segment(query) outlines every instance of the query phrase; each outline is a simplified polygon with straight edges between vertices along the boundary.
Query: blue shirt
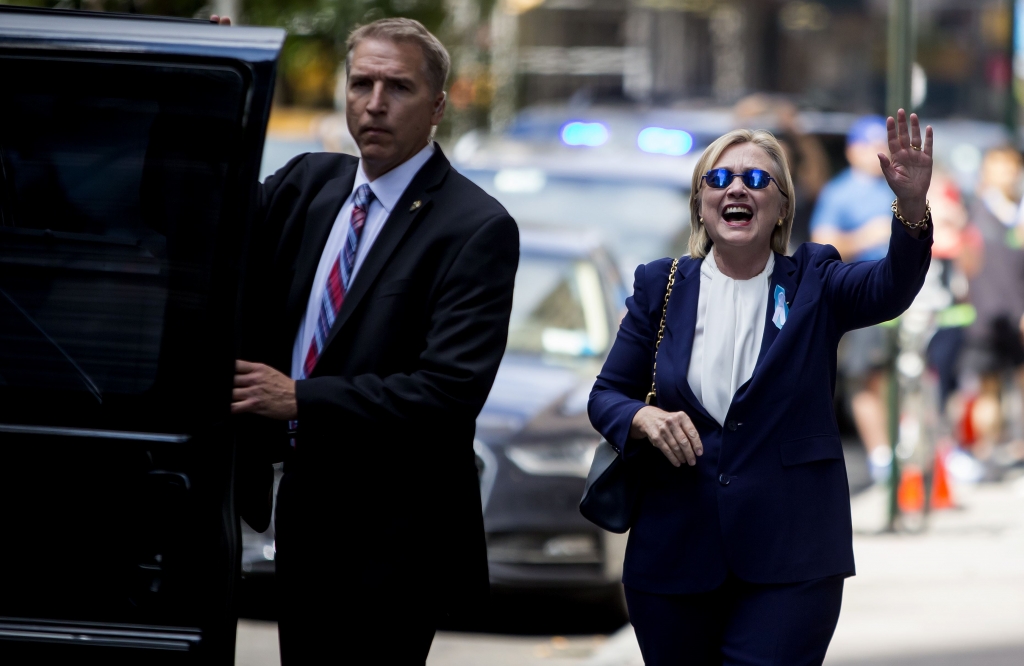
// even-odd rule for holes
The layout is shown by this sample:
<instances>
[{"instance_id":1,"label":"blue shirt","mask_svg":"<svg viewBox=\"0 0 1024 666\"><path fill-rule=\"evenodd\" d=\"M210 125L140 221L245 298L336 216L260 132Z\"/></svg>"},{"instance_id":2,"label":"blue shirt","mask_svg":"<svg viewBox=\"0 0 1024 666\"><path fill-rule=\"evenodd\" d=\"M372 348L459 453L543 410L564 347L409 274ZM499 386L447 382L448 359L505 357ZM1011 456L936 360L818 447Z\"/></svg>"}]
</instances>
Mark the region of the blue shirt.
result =
<instances>
[{"instance_id":1,"label":"blue shirt","mask_svg":"<svg viewBox=\"0 0 1024 666\"><path fill-rule=\"evenodd\" d=\"M891 216L891 202L895 197L884 178L870 176L848 168L827 184L820 193L811 221L810 228L812 233L824 229L833 229L845 233L857 231L875 217L883 216L888 220ZM863 251L854 257L854 261L882 259L886 254L889 243L885 242Z\"/></svg>"}]
</instances>

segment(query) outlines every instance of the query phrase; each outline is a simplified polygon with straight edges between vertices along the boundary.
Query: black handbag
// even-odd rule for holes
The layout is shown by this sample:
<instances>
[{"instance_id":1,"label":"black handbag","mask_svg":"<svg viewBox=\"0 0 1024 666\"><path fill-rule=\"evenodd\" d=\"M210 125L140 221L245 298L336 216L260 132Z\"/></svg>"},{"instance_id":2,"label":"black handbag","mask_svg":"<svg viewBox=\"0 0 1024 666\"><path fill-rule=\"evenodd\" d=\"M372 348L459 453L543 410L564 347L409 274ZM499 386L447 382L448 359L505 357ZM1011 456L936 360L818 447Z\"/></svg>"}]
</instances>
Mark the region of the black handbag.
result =
<instances>
[{"instance_id":1,"label":"black handbag","mask_svg":"<svg viewBox=\"0 0 1024 666\"><path fill-rule=\"evenodd\" d=\"M630 467L625 464L620 454L610 443L602 439L597 448L586 482L579 512L589 521L610 532L621 533L627 532L632 524L636 497L636 486ZM671 266L664 299L661 319L655 349L651 389L644 402L649 405L656 405L656 373L657 355L665 330L667 307L672 290L679 259L675 259Z\"/></svg>"}]
</instances>

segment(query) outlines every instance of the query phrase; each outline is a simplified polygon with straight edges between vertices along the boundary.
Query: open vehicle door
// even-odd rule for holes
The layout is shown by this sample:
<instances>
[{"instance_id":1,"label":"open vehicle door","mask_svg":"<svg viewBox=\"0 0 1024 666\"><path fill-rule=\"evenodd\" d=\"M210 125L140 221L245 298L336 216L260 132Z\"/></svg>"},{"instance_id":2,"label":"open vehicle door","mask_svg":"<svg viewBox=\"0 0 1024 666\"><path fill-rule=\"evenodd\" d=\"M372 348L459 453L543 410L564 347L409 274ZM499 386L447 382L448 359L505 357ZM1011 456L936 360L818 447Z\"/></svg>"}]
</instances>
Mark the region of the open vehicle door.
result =
<instances>
[{"instance_id":1,"label":"open vehicle door","mask_svg":"<svg viewBox=\"0 0 1024 666\"><path fill-rule=\"evenodd\" d=\"M232 663L236 622L233 601L240 546L233 492L235 442L229 417L241 253L255 185L283 30L215 26L205 22L0 7L0 480L0 663Z\"/></svg>"}]
</instances>

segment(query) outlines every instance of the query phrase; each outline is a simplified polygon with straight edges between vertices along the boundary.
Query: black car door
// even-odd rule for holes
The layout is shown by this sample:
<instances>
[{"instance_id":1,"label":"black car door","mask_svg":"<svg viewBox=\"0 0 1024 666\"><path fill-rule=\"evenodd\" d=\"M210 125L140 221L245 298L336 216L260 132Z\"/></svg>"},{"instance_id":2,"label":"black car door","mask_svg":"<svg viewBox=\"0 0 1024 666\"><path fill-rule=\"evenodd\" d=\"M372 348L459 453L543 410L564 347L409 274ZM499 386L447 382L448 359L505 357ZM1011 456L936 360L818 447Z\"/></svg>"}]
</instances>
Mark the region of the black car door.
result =
<instances>
[{"instance_id":1,"label":"black car door","mask_svg":"<svg viewBox=\"0 0 1024 666\"><path fill-rule=\"evenodd\" d=\"M235 445L229 414L241 256L283 31L224 27L198 22L0 9L0 662L232 663L235 627L233 600L240 545L233 496Z\"/></svg>"}]
</instances>

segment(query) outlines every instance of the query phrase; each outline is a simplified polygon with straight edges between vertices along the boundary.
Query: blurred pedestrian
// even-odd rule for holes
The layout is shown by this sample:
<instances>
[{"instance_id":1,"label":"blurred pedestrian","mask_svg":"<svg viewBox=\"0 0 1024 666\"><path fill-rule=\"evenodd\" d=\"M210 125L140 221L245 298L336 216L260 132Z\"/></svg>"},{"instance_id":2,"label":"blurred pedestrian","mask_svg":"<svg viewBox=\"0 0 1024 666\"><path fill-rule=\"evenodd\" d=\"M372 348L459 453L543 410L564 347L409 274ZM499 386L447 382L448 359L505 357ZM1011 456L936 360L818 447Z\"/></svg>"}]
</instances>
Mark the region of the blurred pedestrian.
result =
<instances>
[{"instance_id":1,"label":"blurred pedestrian","mask_svg":"<svg viewBox=\"0 0 1024 666\"><path fill-rule=\"evenodd\" d=\"M825 185L819 196L811 221L812 242L833 245L846 262L881 259L888 248L890 228L890 206L893 194L879 166L877 155L887 149L885 119L880 116L863 116L848 129L846 155L850 166Z\"/></svg>"},{"instance_id":2,"label":"blurred pedestrian","mask_svg":"<svg viewBox=\"0 0 1024 666\"><path fill-rule=\"evenodd\" d=\"M825 186L820 195L811 222L812 242L835 246L845 262L881 259L885 256L889 241L892 192L879 165L877 154L885 152L887 143L885 119L880 116L863 116L848 130L846 156L850 166ZM857 431L867 450L873 476L877 482L888 479L892 456L887 427L887 414L884 401L885 371L891 360L887 332L878 326L851 331L842 341L838 361Z\"/></svg>"},{"instance_id":3,"label":"blurred pedestrian","mask_svg":"<svg viewBox=\"0 0 1024 666\"><path fill-rule=\"evenodd\" d=\"M970 207L970 221L981 237L979 269L969 283L970 300L978 314L975 322L967 329L962 369L977 381L978 393L972 405L972 429L978 438L975 454L984 459L1004 433L1003 393L1005 384L1015 384L1024 391L1024 253L1024 225L1019 214L1024 166L1020 153L1010 147L1001 147L987 151L981 166L975 199Z\"/></svg>"},{"instance_id":4,"label":"blurred pedestrian","mask_svg":"<svg viewBox=\"0 0 1024 666\"><path fill-rule=\"evenodd\" d=\"M945 174L935 173L928 196L932 209L933 235L932 266L922 292L929 294L930 305L935 308L936 329L928 343L926 353L929 366L936 372L939 382L939 412L945 414L948 400L955 394L959 384L959 360L963 344L965 327L973 322L973 309L967 301L969 260L976 243L976 236L968 226L968 214L959 189L953 180Z\"/></svg>"},{"instance_id":5,"label":"blurred pedestrian","mask_svg":"<svg viewBox=\"0 0 1024 666\"><path fill-rule=\"evenodd\" d=\"M762 93L756 93L740 100L734 107L734 114L739 126L770 126L775 128L773 133L782 146L794 180L794 219L790 242L792 248L810 240L810 221L818 196L829 179L830 171L828 155L819 137L804 132L797 107L787 99Z\"/></svg>"},{"instance_id":6,"label":"blurred pedestrian","mask_svg":"<svg viewBox=\"0 0 1024 666\"><path fill-rule=\"evenodd\" d=\"M478 480L473 449L475 420L486 399L504 351L519 253L517 224L497 202L453 169L430 135L445 112L444 85L451 61L443 45L418 22L407 19L382 19L353 31L347 42L347 122L362 157L323 153L297 156L261 186L243 305L246 360L237 362L232 412L261 415L263 431L281 438L284 462L276 512L276 582L280 593L279 626L283 664L346 661L346 652L375 653L367 662L423 665L440 618L449 613L468 613L487 591L488 577Z\"/></svg>"},{"instance_id":7,"label":"blurred pedestrian","mask_svg":"<svg viewBox=\"0 0 1024 666\"><path fill-rule=\"evenodd\" d=\"M931 232L926 200L932 166L932 128L922 137L918 119L899 111L898 122L889 118L886 155L876 156L897 199L898 216L892 216L889 250L881 260L844 264L834 248L804 243L791 258L785 255L792 221L792 179L780 144L766 131L735 130L712 142L697 163L692 180L690 256L674 261L666 258L637 268L634 287L617 339L592 391L588 410L594 427L618 450L637 491L623 575L629 612L646 664L821 664L839 617L844 579L854 573L849 493L838 427L832 406L837 345L844 332L896 317L909 305L924 281L930 261Z\"/></svg>"}]
</instances>

